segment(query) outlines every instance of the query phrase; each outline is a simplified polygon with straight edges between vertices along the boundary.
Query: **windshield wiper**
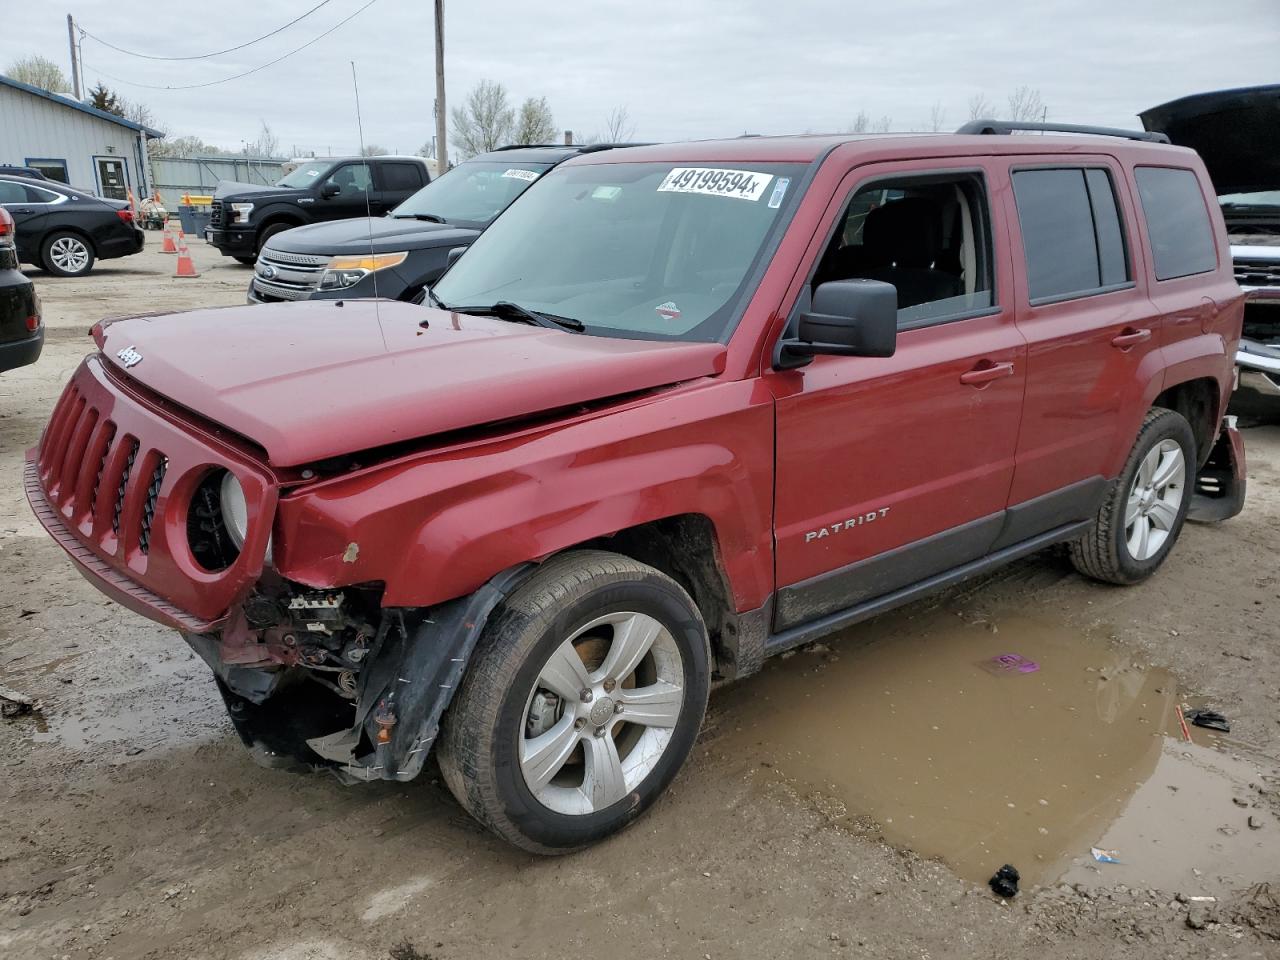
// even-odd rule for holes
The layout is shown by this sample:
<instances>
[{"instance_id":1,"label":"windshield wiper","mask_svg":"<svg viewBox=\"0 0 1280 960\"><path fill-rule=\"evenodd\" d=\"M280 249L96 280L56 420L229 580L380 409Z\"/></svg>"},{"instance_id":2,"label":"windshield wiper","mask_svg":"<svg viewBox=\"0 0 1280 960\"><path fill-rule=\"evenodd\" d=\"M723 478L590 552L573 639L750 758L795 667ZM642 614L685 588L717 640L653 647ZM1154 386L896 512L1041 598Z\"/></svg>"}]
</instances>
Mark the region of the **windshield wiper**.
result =
<instances>
[{"instance_id":1,"label":"windshield wiper","mask_svg":"<svg viewBox=\"0 0 1280 960\"><path fill-rule=\"evenodd\" d=\"M577 319L547 314L531 310L511 301L499 301L487 306L481 305L463 306L447 308L454 312L478 315L490 315L506 320L550 328L560 328L580 332L585 331L585 325Z\"/></svg>"},{"instance_id":2,"label":"windshield wiper","mask_svg":"<svg viewBox=\"0 0 1280 960\"><path fill-rule=\"evenodd\" d=\"M448 223L444 218L433 214L421 213L416 214L392 214L393 218L398 219L413 219L442 224Z\"/></svg>"}]
</instances>

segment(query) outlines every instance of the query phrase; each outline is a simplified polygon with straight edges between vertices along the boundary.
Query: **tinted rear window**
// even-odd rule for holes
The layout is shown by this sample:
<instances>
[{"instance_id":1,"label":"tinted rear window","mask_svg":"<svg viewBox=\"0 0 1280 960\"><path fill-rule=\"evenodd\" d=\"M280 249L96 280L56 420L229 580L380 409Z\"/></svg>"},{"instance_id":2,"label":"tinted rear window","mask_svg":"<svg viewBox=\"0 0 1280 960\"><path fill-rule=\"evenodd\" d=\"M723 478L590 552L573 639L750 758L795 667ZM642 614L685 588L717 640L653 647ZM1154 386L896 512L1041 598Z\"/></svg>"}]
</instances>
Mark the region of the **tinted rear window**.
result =
<instances>
[{"instance_id":1,"label":"tinted rear window","mask_svg":"<svg viewBox=\"0 0 1280 960\"><path fill-rule=\"evenodd\" d=\"M422 169L421 165L410 163L383 163L382 167L384 183L384 189L392 191L415 191L423 185Z\"/></svg>"},{"instance_id":2,"label":"tinted rear window","mask_svg":"<svg viewBox=\"0 0 1280 960\"><path fill-rule=\"evenodd\" d=\"M1152 248L1155 276L1160 281L1210 271L1218 265L1209 216L1197 177L1191 170L1159 167L1135 167L1135 175Z\"/></svg>"},{"instance_id":3,"label":"tinted rear window","mask_svg":"<svg viewBox=\"0 0 1280 960\"><path fill-rule=\"evenodd\" d=\"M1017 171L1012 175L1029 282L1029 299L1034 302L1086 294L1130 280L1120 217L1109 174L1101 169L1066 168Z\"/></svg>"}]
</instances>

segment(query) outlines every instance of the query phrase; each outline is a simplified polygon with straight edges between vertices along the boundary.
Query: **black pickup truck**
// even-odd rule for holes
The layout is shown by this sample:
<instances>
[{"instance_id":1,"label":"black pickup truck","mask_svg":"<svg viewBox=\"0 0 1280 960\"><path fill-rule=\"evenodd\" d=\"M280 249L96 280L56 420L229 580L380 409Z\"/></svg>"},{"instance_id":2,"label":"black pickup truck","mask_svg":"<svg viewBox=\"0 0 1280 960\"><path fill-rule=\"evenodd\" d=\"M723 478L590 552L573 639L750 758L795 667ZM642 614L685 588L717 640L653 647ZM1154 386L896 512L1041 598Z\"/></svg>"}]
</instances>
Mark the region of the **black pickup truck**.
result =
<instances>
[{"instance_id":1,"label":"black pickup truck","mask_svg":"<svg viewBox=\"0 0 1280 960\"><path fill-rule=\"evenodd\" d=\"M223 181L216 188L205 240L226 255L246 264L254 263L261 249L272 235L297 226L356 217L381 216L430 182L430 172L425 159L405 156L384 156L364 158L354 157L312 159L304 162L272 186Z\"/></svg>"}]
</instances>

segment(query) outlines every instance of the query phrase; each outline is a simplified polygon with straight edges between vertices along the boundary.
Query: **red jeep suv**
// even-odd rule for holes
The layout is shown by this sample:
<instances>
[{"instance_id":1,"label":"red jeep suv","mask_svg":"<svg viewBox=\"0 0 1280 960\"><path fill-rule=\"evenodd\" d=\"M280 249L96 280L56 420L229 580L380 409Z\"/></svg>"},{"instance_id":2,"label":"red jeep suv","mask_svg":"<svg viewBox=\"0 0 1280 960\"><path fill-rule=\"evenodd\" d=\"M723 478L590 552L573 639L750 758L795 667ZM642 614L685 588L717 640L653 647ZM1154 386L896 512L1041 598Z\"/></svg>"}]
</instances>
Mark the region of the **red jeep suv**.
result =
<instances>
[{"instance_id":1,"label":"red jeep suv","mask_svg":"<svg viewBox=\"0 0 1280 960\"><path fill-rule=\"evenodd\" d=\"M977 124L957 135L749 138L608 151L568 160L531 187L450 267L424 306L379 300L304 302L103 321L27 463L26 490L38 518L93 584L132 609L176 629L210 666L239 735L264 763L331 768L347 781L413 779L433 748L452 792L475 817L510 842L539 853L565 852L604 837L638 817L673 778L695 741L712 681L753 673L766 658L1050 544L1065 543L1082 573L1116 585L1141 582L1165 561L1187 517L1224 520L1242 508L1243 446L1225 411L1243 309L1214 192L1197 154L1141 132L1018 137L1001 124Z\"/></svg>"}]
</instances>

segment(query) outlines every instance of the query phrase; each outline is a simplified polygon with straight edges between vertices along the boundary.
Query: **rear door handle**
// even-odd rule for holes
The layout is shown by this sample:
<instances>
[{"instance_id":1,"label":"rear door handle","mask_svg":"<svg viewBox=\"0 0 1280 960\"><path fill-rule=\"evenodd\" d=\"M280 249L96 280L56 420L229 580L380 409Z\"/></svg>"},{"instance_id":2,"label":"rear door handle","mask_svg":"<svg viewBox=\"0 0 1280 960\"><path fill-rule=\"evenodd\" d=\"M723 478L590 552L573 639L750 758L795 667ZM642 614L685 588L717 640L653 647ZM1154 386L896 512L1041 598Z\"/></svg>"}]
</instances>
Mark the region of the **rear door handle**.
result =
<instances>
[{"instance_id":1,"label":"rear door handle","mask_svg":"<svg viewBox=\"0 0 1280 960\"><path fill-rule=\"evenodd\" d=\"M972 369L960 375L960 383L968 385L979 386L1001 378L1014 376L1014 366L1012 362L994 363L984 360Z\"/></svg>"},{"instance_id":2,"label":"rear door handle","mask_svg":"<svg viewBox=\"0 0 1280 960\"><path fill-rule=\"evenodd\" d=\"M1150 339L1152 335L1151 329L1142 329L1126 328L1111 340L1111 345L1121 349L1125 349L1146 341Z\"/></svg>"}]
</instances>

